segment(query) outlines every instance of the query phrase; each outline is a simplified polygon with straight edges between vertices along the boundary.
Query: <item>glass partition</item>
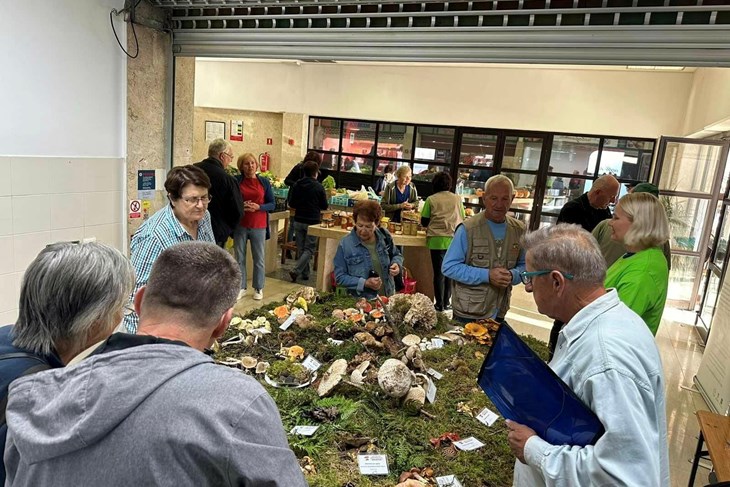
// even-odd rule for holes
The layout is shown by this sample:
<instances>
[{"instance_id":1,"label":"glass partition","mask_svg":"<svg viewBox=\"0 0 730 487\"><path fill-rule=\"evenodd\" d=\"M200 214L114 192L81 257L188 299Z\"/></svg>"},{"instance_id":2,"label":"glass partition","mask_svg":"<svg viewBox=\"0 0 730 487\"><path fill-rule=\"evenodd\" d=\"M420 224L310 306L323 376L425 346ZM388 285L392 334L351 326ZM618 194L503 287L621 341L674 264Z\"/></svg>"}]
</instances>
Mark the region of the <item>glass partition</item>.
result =
<instances>
[{"instance_id":1,"label":"glass partition","mask_svg":"<svg viewBox=\"0 0 730 487\"><path fill-rule=\"evenodd\" d=\"M345 121L343 125L342 140L342 152L356 155L357 156L370 156L374 155L375 143L376 123L369 122L349 121Z\"/></svg>"},{"instance_id":2,"label":"glass partition","mask_svg":"<svg viewBox=\"0 0 730 487\"><path fill-rule=\"evenodd\" d=\"M600 138L594 137L586 137L567 135L555 135L553 141L548 172L553 173L571 174L576 177L594 176L596 168Z\"/></svg>"},{"instance_id":3,"label":"glass partition","mask_svg":"<svg viewBox=\"0 0 730 487\"><path fill-rule=\"evenodd\" d=\"M505 139L505 144L502 162L502 170L507 169L517 169L533 171L538 171L540 160L543 141L542 137L507 136Z\"/></svg>"},{"instance_id":4,"label":"glass partition","mask_svg":"<svg viewBox=\"0 0 730 487\"><path fill-rule=\"evenodd\" d=\"M427 127L419 126L416 130L416 139L414 153L414 160L419 161L425 161L446 164L450 164L454 141L455 130L453 128L439 127Z\"/></svg>"},{"instance_id":5,"label":"glass partition","mask_svg":"<svg viewBox=\"0 0 730 487\"><path fill-rule=\"evenodd\" d=\"M414 126L408 125L381 123L378 130L377 156L381 157L397 159L410 159L411 157L414 130Z\"/></svg>"}]
</instances>

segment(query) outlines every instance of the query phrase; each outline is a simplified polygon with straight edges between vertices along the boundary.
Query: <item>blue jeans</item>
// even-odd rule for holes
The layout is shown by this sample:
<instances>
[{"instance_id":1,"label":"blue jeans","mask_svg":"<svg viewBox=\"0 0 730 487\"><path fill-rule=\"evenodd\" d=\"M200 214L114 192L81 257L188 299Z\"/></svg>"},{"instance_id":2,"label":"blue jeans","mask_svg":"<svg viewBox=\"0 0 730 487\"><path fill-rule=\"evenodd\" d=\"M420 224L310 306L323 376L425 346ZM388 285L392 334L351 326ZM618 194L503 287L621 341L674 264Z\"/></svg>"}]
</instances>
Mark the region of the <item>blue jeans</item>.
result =
<instances>
[{"instance_id":1,"label":"blue jeans","mask_svg":"<svg viewBox=\"0 0 730 487\"><path fill-rule=\"evenodd\" d=\"M234 233L234 245L235 253L241 272L241 289L246 289L247 285L247 271L246 267L247 247L247 242L250 241L252 253L253 271L253 288L260 290L264 289L265 277L265 250L266 228L255 229L238 226Z\"/></svg>"},{"instance_id":2,"label":"blue jeans","mask_svg":"<svg viewBox=\"0 0 730 487\"><path fill-rule=\"evenodd\" d=\"M315 251L318 239L314 236L308 235L309 224L302 223L294 221L291 226L294 228L298 254L299 256L294 267L294 272L306 279L309 275L309 263Z\"/></svg>"}]
</instances>

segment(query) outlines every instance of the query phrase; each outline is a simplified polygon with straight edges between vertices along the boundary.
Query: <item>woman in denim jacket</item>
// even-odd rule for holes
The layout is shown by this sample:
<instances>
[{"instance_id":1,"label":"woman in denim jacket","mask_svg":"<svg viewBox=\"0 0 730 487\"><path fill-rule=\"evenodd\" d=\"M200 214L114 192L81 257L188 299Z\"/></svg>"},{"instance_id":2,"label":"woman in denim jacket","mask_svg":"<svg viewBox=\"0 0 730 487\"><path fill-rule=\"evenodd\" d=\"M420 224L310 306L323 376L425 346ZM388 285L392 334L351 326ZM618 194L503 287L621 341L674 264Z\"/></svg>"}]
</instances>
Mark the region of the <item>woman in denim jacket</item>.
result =
<instances>
[{"instance_id":1,"label":"woman in denim jacket","mask_svg":"<svg viewBox=\"0 0 730 487\"><path fill-rule=\"evenodd\" d=\"M368 200L359 202L355 205L353 214L355 225L351 233L340 241L334 260L335 278L338 285L347 288L350 293L355 296L363 296L369 299L374 298L377 294L389 296L395 293L395 286L393 277L401 273L403 262L402 255L394 244L391 236L387 230L379 228L382 211L380 206L377 202Z\"/></svg>"}]
</instances>

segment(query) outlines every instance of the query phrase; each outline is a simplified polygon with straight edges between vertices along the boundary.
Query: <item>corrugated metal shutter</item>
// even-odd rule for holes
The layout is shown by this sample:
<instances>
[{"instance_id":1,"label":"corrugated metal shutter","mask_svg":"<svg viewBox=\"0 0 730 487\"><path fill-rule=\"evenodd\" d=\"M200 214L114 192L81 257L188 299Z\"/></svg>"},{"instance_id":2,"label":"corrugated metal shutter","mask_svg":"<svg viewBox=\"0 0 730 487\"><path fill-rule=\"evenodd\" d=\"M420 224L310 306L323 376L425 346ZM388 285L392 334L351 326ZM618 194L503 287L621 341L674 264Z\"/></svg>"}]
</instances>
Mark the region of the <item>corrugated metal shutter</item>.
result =
<instances>
[{"instance_id":1,"label":"corrugated metal shutter","mask_svg":"<svg viewBox=\"0 0 730 487\"><path fill-rule=\"evenodd\" d=\"M334 0L313 1L151 0L154 5L172 8L175 54L187 56L236 57L317 60L534 63L693 66L730 66L730 0L522 0L461 2Z\"/></svg>"}]
</instances>

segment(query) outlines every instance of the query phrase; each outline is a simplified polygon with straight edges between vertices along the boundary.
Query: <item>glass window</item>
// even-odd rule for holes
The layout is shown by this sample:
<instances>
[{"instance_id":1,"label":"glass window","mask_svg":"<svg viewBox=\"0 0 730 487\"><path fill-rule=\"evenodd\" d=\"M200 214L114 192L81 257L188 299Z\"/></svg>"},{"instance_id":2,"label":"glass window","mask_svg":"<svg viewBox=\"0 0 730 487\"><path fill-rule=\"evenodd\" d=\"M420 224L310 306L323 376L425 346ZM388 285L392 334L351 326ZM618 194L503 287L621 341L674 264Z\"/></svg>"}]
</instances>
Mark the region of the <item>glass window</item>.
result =
<instances>
[{"instance_id":1,"label":"glass window","mask_svg":"<svg viewBox=\"0 0 730 487\"><path fill-rule=\"evenodd\" d=\"M552 216L542 214L540 220L540 228L544 228L556 225L557 223L557 216Z\"/></svg>"},{"instance_id":2,"label":"glass window","mask_svg":"<svg viewBox=\"0 0 730 487\"><path fill-rule=\"evenodd\" d=\"M648 181L654 143L652 142L627 139L605 139L601 157L599 174L612 174L619 178L645 182Z\"/></svg>"},{"instance_id":3,"label":"glass window","mask_svg":"<svg viewBox=\"0 0 730 487\"><path fill-rule=\"evenodd\" d=\"M728 161L727 159L721 186L721 195L723 196L726 194L728 185L728 179L730 176L730 152L728 155Z\"/></svg>"},{"instance_id":4,"label":"glass window","mask_svg":"<svg viewBox=\"0 0 730 487\"><path fill-rule=\"evenodd\" d=\"M449 172L451 167L447 166L430 164L425 164L416 162L413 166L412 171L412 179L419 181L431 181L436 173L444 171Z\"/></svg>"},{"instance_id":5,"label":"glass window","mask_svg":"<svg viewBox=\"0 0 730 487\"><path fill-rule=\"evenodd\" d=\"M381 160L377 160L376 173L377 175L381 176L384 174L384 170L386 166L391 165L393 174L399 167L404 166L409 166L409 163L404 161Z\"/></svg>"},{"instance_id":6,"label":"glass window","mask_svg":"<svg viewBox=\"0 0 730 487\"><path fill-rule=\"evenodd\" d=\"M449 164L451 161L451 157L454 139L454 129L441 127L417 127L416 134L416 144L414 158L416 160L437 162Z\"/></svg>"},{"instance_id":7,"label":"glass window","mask_svg":"<svg viewBox=\"0 0 730 487\"><path fill-rule=\"evenodd\" d=\"M669 196L660 196L660 200L664 206L670 225L670 231L671 237L670 244L672 249L691 251L698 251L703 228L709 205L709 200L683 197ZM675 269L672 265L672 273Z\"/></svg>"},{"instance_id":8,"label":"glass window","mask_svg":"<svg viewBox=\"0 0 730 487\"><path fill-rule=\"evenodd\" d=\"M342 141L342 152L347 153L361 155L365 156L374 154L374 150L376 123L351 121L344 121Z\"/></svg>"},{"instance_id":9,"label":"glass window","mask_svg":"<svg viewBox=\"0 0 730 487\"><path fill-rule=\"evenodd\" d=\"M525 227L529 229L530 218L530 214L528 213L516 212L510 212L510 216L520 221L524 222L525 226Z\"/></svg>"},{"instance_id":10,"label":"glass window","mask_svg":"<svg viewBox=\"0 0 730 487\"><path fill-rule=\"evenodd\" d=\"M721 268L723 267L726 256L728 241L730 238L730 213L727 212L729 207L725 206L725 215L722 227L719 234L719 238L714 259L714 263Z\"/></svg>"},{"instance_id":11,"label":"glass window","mask_svg":"<svg viewBox=\"0 0 730 487\"><path fill-rule=\"evenodd\" d=\"M356 157L344 155L342 158L342 163L340 170L344 172L367 174L372 174L373 170L373 159L368 157Z\"/></svg>"},{"instance_id":12,"label":"glass window","mask_svg":"<svg viewBox=\"0 0 730 487\"><path fill-rule=\"evenodd\" d=\"M337 152L340 148L339 144L340 138L340 128L341 124L340 120L314 118L310 118L309 137L309 148L313 149Z\"/></svg>"},{"instance_id":13,"label":"glass window","mask_svg":"<svg viewBox=\"0 0 730 487\"><path fill-rule=\"evenodd\" d=\"M414 126L410 125L388 124L379 124L377 151L377 156L382 157L402 159L410 159L413 137Z\"/></svg>"},{"instance_id":14,"label":"glass window","mask_svg":"<svg viewBox=\"0 0 730 487\"><path fill-rule=\"evenodd\" d=\"M577 177L582 176L593 176L596 166L600 139L598 138L563 135L556 135L553 139L553 143L550 158L548 171L551 173L557 173L570 174Z\"/></svg>"},{"instance_id":15,"label":"glass window","mask_svg":"<svg viewBox=\"0 0 730 487\"><path fill-rule=\"evenodd\" d=\"M339 158L336 154L326 153L319 153L322 157L322 163L320 167L321 169L330 170L338 170L338 164Z\"/></svg>"},{"instance_id":16,"label":"glass window","mask_svg":"<svg viewBox=\"0 0 730 487\"><path fill-rule=\"evenodd\" d=\"M537 171L539 167L541 153L543 141L542 137L507 136L505 139L505 146L503 155L502 168L514 169L531 170Z\"/></svg>"},{"instance_id":17,"label":"glass window","mask_svg":"<svg viewBox=\"0 0 730 487\"><path fill-rule=\"evenodd\" d=\"M463 133L459 158L459 164L463 165L483 167L492 167L494 156L496 152L497 136L492 134L468 133Z\"/></svg>"},{"instance_id":18,"label":"glass window","mask_svg":"<svg viewBox=\"0 0 730 487\"><path fill-rule=\"evenodd\" d=\"M705 297L704 305L701 312L701 316L704 323L709 327L716 307L720 284L720 277L713 273L710 273L710 277Z\"/></svg>"},{"instance_id":19,"label":"glass window","mask_svg":"<svg viewBox=\"0 0 730 487\"><path fill-rule=\"evenodd\" d=\"M689 301L691 297L695 278L697 270L700 265L699 257L693 256L673 254L671 258L672 263L669 278L669 282L667 300L685 301Z\"/></svg>"},{"instance_id":20,"label":"glass window","mask_svg":"<svg viewBox=\"0 0 730 487\"><path fill-rule=\"evenodd\" d=\"M721 147L686 143L667 142L666 150L661 171L660 184L660 190L691 192L710 194L720 154Z\"/></svg>"}]
</instances>

